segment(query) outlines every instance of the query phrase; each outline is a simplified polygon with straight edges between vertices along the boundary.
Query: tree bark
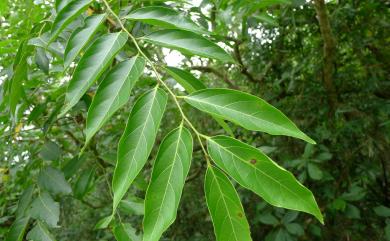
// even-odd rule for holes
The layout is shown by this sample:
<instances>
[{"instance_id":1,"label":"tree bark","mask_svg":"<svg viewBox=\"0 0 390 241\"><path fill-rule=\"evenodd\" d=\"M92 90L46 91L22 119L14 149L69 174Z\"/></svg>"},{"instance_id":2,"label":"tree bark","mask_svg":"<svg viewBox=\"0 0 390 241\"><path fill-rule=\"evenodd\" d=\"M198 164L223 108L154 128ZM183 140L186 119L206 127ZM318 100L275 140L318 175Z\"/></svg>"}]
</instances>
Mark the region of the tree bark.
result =
<instances>
[{"instance_id":1,"label":"tree bark","mask_svg":"<svg viewBox=\"0 0 390 241\"><path fill-rule=\"evenodd\" d=\"M336 90L334 86L333 80L334 66L335 62L336 44L330 25L329 18L324 0L314 0L314 5L321 33L323 40L323 76L324 86L327 92L328 98L328 102L330 109L330 114L333 115L337 105L338 99Z\"/></svg>"}]
</instances>

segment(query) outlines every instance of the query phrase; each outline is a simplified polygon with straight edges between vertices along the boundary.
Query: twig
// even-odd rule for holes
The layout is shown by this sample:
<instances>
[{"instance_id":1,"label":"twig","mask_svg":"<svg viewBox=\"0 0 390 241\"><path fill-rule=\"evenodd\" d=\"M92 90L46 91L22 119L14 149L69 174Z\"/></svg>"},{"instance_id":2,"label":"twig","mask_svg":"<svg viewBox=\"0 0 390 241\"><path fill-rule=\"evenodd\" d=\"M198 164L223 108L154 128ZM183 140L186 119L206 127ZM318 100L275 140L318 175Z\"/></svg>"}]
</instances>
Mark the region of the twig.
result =
<instances>
[{"instance_id":1,"label":"twig","mask_svg":"<svg viewBox=\"0 0 390 241\"><path fill-rule=\"evenodd\" d=\"M191 69L196 70L198 70L202 72L212 73L218 77L222 78L223 81L231 88L235 89L239 89L239 87L234 84L233 83L228 77L227 74L225 74L221 72L214 68L207 66L192 66Z\"/></svg>"}]
</instances>

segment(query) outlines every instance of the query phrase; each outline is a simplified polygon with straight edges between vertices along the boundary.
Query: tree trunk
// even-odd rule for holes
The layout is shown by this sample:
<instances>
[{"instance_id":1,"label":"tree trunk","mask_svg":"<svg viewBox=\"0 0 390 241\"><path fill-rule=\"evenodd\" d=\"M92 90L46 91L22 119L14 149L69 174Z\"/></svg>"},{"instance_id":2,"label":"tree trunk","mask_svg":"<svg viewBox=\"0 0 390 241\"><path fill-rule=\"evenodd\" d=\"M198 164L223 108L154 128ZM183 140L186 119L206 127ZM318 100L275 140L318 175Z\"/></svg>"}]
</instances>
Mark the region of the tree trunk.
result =
<instances>
[{"instance_id":1,"label":"tree trunk","mask_svg":"<svg viewBox=\"0 0 390 241\"><path fill-rule=\"evenodd\" d=\"M328 15L324 0L314 0L314 5L318 20L321 33L323 40L323 79L325 88L327 92L328 98L328 102L330 109L330 114L333 115L338 101L337 94L333 81L333 76L335 60L336 44L335 40L332 33L331 29Z\"/></svg>"}]
</instances>

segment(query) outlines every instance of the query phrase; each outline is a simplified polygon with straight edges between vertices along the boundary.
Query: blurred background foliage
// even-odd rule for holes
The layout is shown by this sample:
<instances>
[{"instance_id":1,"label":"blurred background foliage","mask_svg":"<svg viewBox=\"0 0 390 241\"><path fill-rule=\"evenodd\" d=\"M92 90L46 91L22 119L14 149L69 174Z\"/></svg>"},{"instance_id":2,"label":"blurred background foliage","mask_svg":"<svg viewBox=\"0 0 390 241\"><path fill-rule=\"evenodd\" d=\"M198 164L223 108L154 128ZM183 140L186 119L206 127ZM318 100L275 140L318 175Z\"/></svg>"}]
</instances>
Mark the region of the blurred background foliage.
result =
<instances>
[{"instance_id":1,"label":"blurred background foliage","mask_svg":"<svg viewBox=\"0 0 390 241\"><path fill-rule=\"evenodd\" d=\"M249 92L266 100L281 110L319 144L313 146L289 137L278 137L247 131L231 124L236 137L261 149L281 165L293 172L298 179L312 190L325 217L325 226L309 215L272 207L255 195L237 186L250 223L253 240L279 241L302 240L390 240L390 7L390 2L385 0L332 0L321 6L322 0L311 1L299 0L260 1L242 0L166 1L141 0L129 1L111 1L114 11L124 14L141 6L167 4L180 10L213 32L220 44L232 53L239 65L227 65L197 57L185 58L177 52L144 45L149 55L158 62L179 66L190 71L211 87L229 87ZM59 41L47 48L38 47L37 41L44 40L51 23L45 20L51 13L54 2L45 0L2 0L0 4L0 171L0 239L4 238L14 219L16 206L22 192L30 185L37 185L37 175L42 167L49 165L62 169L73 189L73 194L55 198L61 204L60 227L51 231L60 240L114 240L110 230L92 230L97 221L110 213L112 199L109 188L118 140L125 126L127 115L132 105L132 101L99 132L82 158L77 157L84 138L86 111L94 93L94 87L65 118L55 118L61 106L65 87L73 68L63 73L62 64L56 56L61 55L68 36L62 35L63 42ZM196 145L192 166L183 194L177 220L165 235L164 240L214 240L212 225L205 203L203 191L204 163L199 149ZM7 82L13 75L12 64L22 41L29 41L28 49L31 53L27 60L30 69L23 88L22 99L16 124L10 120L3 91ZM150 163L129 192L129 196L121 205L121 217L132 224L135 230L141 230L143 208L142 203L150 173ZM184 109L202 132L212 134L223 133L213 119L185 105ZM174 104L170 101L156 144L180 119ZM145 74L133 92L135 97L155 82L149 72ZM136 37L154 30L151 26L138 23L126 23ZM105 11L97 0L86 14ZM167 76L166 80L180 94L184 94L174 80ZM322 31L326 25L318 15L324 12L331 32ZM119 27L107 20L105 31L115 30ZM127 46L127 54L134 53L134 46ZM157 144L149 160L155 159ZM70 30L78 26L76 21Z\"/></svg>"}]
</instances>

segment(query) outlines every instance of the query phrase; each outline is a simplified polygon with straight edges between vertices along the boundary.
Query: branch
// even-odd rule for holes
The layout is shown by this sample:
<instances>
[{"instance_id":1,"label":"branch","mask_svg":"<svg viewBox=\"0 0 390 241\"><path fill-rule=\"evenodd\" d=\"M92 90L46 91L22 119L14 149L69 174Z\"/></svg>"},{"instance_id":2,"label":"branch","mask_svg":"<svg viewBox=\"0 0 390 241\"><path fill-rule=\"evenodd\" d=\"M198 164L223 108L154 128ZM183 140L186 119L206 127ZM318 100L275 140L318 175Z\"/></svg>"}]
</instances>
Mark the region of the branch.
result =
<instances>
[{"instance_id":1,"label":"branch","mask_svg":"<svg viewBox=\"0 0 390 241\"><path fill-rule=\"evenodd\" d=\"M214 68L207 66L192 66L191 69L201 71L201 72L212 73L218 77L222 78L223 81L231 88L235 89L239 89L239 87L234 84L233 83L228 77L227 75L221 72Z\"/></svg>"},{"instance_id":2,"label":"branch","mask_svg":"<svg viewBox=\"0 0 390 241\"><path fill-rule=\"evenodd\" d=\"M328 15L324 0L314 0L314 5L318 20L322 37L324 42L323 49L324 60L323 69L323 77L324 83L328 96L328 103L331 109L330 114L334 113L338 101L337 98L337 93L333 83L333 79L332 77L334 70L334 61L335 57L336 45L331 29Z\"/></svg>"},{"instance_id":3,"label":"branch","mask_svg":"<svg viewBox=\"0 0 390 241\"><path fill-rule=\"evenodd\" d=\"M262 81L260 81L255 79L252 75L248 70L246 66L244 65L241 54L239 47L241 43L242 42L236 41L234 45L234 53L237 60L241 68L241 73L245 75L248 79L250 82L257 83Z\"/></svg>"}]
</instances>

